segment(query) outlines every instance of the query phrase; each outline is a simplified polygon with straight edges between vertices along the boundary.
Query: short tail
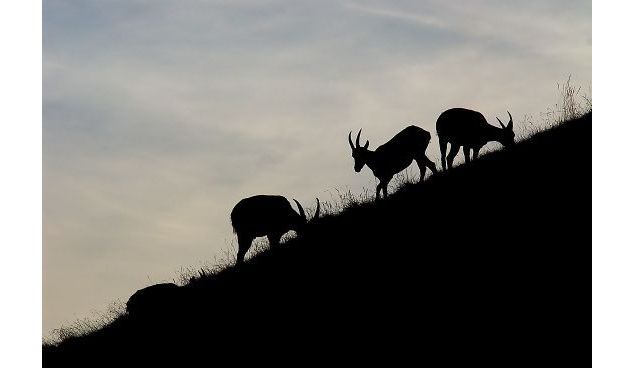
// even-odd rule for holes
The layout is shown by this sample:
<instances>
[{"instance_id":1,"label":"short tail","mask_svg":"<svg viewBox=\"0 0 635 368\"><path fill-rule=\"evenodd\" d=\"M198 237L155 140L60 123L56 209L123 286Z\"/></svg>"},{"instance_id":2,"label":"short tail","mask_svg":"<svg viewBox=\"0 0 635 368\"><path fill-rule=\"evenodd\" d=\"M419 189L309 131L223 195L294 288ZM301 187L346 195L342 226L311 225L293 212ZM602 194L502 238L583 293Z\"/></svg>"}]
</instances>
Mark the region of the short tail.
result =
<instances>
[{"instance_id":1,"label":"short tail","mask_svg":"<svg viewBox=\"0 0 635 368\"><path fill-rule=\"evenodd\" d=\"M230 222L232 226L232 230L234 234L237 234L236 225L233 217L234 216L230 216ZM231 214L233 215L233 213Z\"/></svg>"}]
</instances>

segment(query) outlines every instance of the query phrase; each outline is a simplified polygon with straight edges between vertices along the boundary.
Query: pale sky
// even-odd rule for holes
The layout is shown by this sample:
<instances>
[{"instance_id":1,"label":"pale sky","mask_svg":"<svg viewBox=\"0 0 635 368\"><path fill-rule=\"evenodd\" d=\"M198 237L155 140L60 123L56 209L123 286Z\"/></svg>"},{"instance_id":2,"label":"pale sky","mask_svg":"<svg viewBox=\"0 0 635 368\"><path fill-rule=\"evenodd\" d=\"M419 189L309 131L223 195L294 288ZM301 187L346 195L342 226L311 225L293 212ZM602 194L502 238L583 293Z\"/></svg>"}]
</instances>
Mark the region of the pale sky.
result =
<instances>
[{"instance_id":1,"label":"pale sky","mask_svg":"<svg viewBox=\"0 0 635 368\"><path fill-rule=\"evenodd\" d=\"M427 154L440 166L434 124L438 115L449 107L467 107L481 111L492 124L509 110L518 124L526 114L539 115L557 102L556 84L570 76L584 90L591 90L591 1L320 1L52 0L43 1L43 333L105 308L114 299L126 300L136 289L175 278L179 269L209 263L232 247L234 239L228 215L239 199L256 194L280 194L310 207L315 196L327 201L335 188L348 188L357 193L375 182L368 168L356 175L347 140L348 131L362 128L373 149L413 122L434 134Z\"/></svg>"}]
</instances>

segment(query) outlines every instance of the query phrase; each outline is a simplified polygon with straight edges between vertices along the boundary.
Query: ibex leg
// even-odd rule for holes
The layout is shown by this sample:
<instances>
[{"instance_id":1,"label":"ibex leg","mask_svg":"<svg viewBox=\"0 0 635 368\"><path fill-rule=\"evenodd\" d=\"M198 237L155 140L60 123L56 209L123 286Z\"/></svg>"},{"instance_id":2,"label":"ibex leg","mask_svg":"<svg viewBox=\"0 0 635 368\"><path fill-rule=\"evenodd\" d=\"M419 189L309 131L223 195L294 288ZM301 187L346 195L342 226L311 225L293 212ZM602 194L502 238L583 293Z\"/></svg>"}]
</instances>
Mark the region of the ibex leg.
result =
<instances>
[{"instance_id":1,"label":"ibex leg","mask_svg":"<svg viewBox=\"0 0 635 368\"><path fill-rule=\"evenodd\" d=\"M460 146L460 145L455 144L451 144L451 147L447 157L447 161L448 169L451 169L452 167L453 161L456 156L458 153Z\"/></svg>"},{"instance_id":2,"label":"ibex leg","mask_svg":"<svg viewBox=\"0 0 635 368\"><path fill-rule=\"evenodd\" d=\"M426 156L424 155L420 160L421 160L424 166L423 167L427 167L428 168L435 174L437 173L437 171L435 163ZM422 168L422 164L421 166L420 164L419 167ZM421 179L423 179L423 175L422 174ZM422 172L424 171L426 170L422 170ZM419 161L418 160L418 165L419 163Z\"/></svg>"},{"instance_id":3,"label":"ibex leg","mask_svg":"<svg viewBox=\"0 0 635 368\"><path fill-rule=\"evenodd\" d=\"M439 138L439 142L441 154L441 157L442 167L445 172L446 169L446 156L447 146L448 142Z\"/></svg>"},{"instance_id":4,"label":"ibex leg","mask_svg":"<svg viewBox=\"0 0 635 368\"><path fill-rule=\"evenodd\" d=\"M419 158L415 159L420 171L420 178L419 183L423 182L426 172L426 165L425 161L421 158Z\"/></svg>"},{"instance_id":5,"label":"ibex leg","mask_svg":"<svg viewBox=\"0 0 635 368\"><path fill-rule=\"evenodd\" d=\"M465 158L465 162L468 163L470 162L470 148L466 146L463 146L463 151Z\"/></svg>"},{"instance_id":6,"label":"ibex leg","mask_svg":"<svg viewBox=\"0 0 635 368\"><path fill-rule=\"evenodd\" d=\"M244 236L238 235L238 251L236 260L236 264L240 264L244 262L244 258L251 245L253 238L248 236Z\"/></svg>"},{"instance_id":7,"label":"ibex leg","mask_svg":"<svg viewBox=\"0 0 635 368\"><path fill-rule=\"evenodd\" d=\"M427 156L424 155L424 156L416 159L417 164L420 170L420 182L423 182L426 173L426 169L429 168L433 173L437 173L436 166L434 162L430 160Z\"/></svg>"}]
</instances>

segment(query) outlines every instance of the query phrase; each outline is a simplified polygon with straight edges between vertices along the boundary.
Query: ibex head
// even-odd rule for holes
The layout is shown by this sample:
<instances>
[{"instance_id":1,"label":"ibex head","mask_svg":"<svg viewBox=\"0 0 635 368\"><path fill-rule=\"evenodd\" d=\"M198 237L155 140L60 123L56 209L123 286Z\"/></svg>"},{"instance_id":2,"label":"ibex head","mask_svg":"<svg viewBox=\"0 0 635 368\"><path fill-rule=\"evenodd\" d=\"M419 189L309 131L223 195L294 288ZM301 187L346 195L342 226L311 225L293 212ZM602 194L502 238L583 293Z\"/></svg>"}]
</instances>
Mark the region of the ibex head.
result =
<instances>
[{"instance_id":1,"label":"ibex head","mask_svg":"<svg viewBox=\"0 0 635 368\"><path fill-rule=\"evenodd\" d=\"M294 228L296 232L301 232L305 229L303 228L310 222L307 218L304 210L300 203L297 200L293 199L297 206L300 214L297 224L295 224L295 228ZM311 222L316 220L319 216L320 212L320 204L319 199L316 198L317 204L316 210L315 214L311 220Z\"/></svg>"},{"instance_id":2,"label":"ibex head","mask_svg":"<svg viewBox=\"0 0 635 368\"><path fill-rule=\"evenodd\" d=\"M360 139L361 129L360 129L357 135L356 139L356 143L354 146L351 137L352 132L349 132L348 138L352 151L352 156L354 159L354 168L355 172L360 172L366 163L367 162L369 142L367 140L364 146L360 146L359 139Z\"/></svg>"},{"instance_id":3,"label":"ibex head","mask_svg":"<svg viewBox=\"0 0 635 368\"><path fill-rule=\"evenodd\" d=\"M501 131L500 143L507 147L512 145L516 142L514 142L515 135L513 131L513 120L511 114L507 110L509 117L509 121L507 126L504 125L498 117L497 118L498 121L501 126L502 130Z\"/></svg>"}]
</instances>

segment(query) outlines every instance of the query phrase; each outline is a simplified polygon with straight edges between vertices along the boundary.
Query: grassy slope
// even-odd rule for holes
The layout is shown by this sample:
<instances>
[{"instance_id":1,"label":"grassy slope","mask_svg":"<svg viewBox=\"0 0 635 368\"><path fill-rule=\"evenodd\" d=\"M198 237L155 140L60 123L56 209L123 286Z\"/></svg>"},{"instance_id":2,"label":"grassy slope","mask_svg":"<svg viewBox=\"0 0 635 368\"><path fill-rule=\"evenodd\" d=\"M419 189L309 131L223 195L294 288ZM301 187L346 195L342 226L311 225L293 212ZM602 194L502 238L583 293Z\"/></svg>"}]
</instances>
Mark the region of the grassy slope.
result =
<instances>
[{"instance_id":1,"label":"grassy slope","mask_svg":"<svg viewBox=\"0 0 635 368\"><path fill-rule=\"evenodd\" d=\"M106 328L44 349L45 365L119 365L137 360L167 366L172 359L212 363L228 357L236 363L272 359L300 364L311 362L388 362L393 366L399 361L431 362L440 359L446 364L464 362L506 366L524 363L563 365L588 352L588 314L590 247L591 114L538 134L510 149L489 154L473 163L433 177L421 185L408 185L384 202L350 208L339 215L320 218L302 238L290 240L279 249L259 255L243 267L195 280L183 288L180 298L142 320L125 315Z\"/></svg>"}]
</instances>

